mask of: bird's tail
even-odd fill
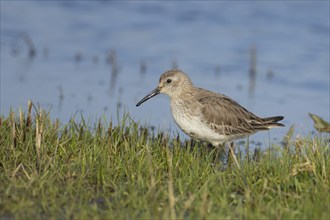
[[[284,119],[284,117],[282,116],[273,116],[275,117],[270,117],[264,118],[262,119],[263,123],[263,125],[269,129],[271,128],[278,127],[284,127],[284,124],[280,123],[277,122],[280,121]]]

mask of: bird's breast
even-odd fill
[[[176,123],[186,134],[195,139],[200,140],[211,142],[217,141],[223,139],[223,135],[218,134],[215,130],[213,130],[209,124],[205,123],[203,119],[200,111],[198,111],[198,106],[175,102],[171,102],[171,108],[173,117]]]

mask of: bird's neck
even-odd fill
[[[172,106],[173,105],[177,105],[189,102],[195,102],[195,100],[197,88],[192,85],[186,85],[183,87],[178,91],[170,96]]]

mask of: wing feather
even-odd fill
[[[210,124],[210,126],[220,134],[229,135],[247,135],[255,132],[259,130],[266,130],[268,129],[262,126],[262,120],[257,116],[250,112],[246,109],[230,98],[222,94],[216,94],[210,93],[200,98],[199,97],[198,102],[202,105],[201,112],[206,123]]]

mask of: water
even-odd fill
[[[269,133],[263,132],[253,136],[250,140],[257,140],[267,145],[269,139],[280,140],[291,125],[295,124],[297,134],[307,135],[314,128],[307,112],[312,112],[330,121],[329,96],[330,88],[329,65],[329,1],[229,2],[222,1],[198,2],[156,2],[58,1],[1,1],[1,115],[7,115],[11,108],[17,110],[21,105],[25,110],[28,98],[45,109],[51,109],[51,117],[60,119],[64,123],[78,113],[92,121],[104,115],[108,120],[117,118],[124,110],[129,111],[132,119],[168,131],[171,135],[180,132],[171,116],[168,97],[161,94],[136,109],[135,104],[156,86],[160,74],[176,65],[189,74],[196,85],[226,94],[260,116],[284,115],[286,128],[274,129]],[[254,44],[257,52],[256,75],[255,82],[249,81],[250,51]],[[35,47],[35,55],[29,55],[29,47]]]

